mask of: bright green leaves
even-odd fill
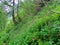
[[[39,40],[39,39],[43,41],[41,41],[41,44],[38,42],[39,45],[48,45],[49,44],[49,45],[52,45],[53,41],[54,41],[54,35],[55,33],[54,32],[56,32],[57,35],[57,32],[56,29],[55,29],[56,27],[55,27],[56,25],[55,24],[56,24],[57,22],[55,22],[55,21],[60,21],[58,19],[59,18],[59,15],[58,14],[55,14],[55,15],[45,16],[45,17],[41,17],[41,18],[35,18],[34,22],[32,23],[29,22],[29,25],[28,25],[27,24],[23,26],[21,30],[20,33],[18,33],[18,35],[16,35],[14,37],[10,39],[10,41],[9,42],[8,45],[10,45],[10,42],[11,44],[15,43],[14,45],[16,44],[16,45],[19,45],[20,44],[20,45],[28,45],[30,43],[31,45],[36,45],[37,44],[37,40]],[[52,23],[50,26],[48,22],[51,21],[50,23]],[[19,41],[16,43],[17,40]],[[52,23],[54,21],[55,23]],[[13,40],[12,42],[11,40]],[[36,40],[36,43],[35,40]],[[39,26],[41,26],[39,27]],[[55,25],[55,26],[54,26]],[[42,26],[42,27],[41,27]],[[40,28],[41,28],[41,29]],[[48,41],[49,40],[49,41]]]
[[[13,23],[14,22],[12,22],[8,24],[6,24],[6,15],[4,11],[0,8],[0,30],[5,30],[1,32],[0,35],[0,43],[1,41],[0,45],[3,45],[3,42],[6,41],[7,43],[7,45],[59,45],[60,43],[60,21],[59,17],[60,19],[60,14],[53,13],[51,12],[50,14],[50,10],[49,12],[48,7],[46,8],[47,7],[43,8],[43,9],[40,13],[39,11],[39,15],[44,15],[42,16],[38,16],[38,15],[34,17],[32,14],[35,13],[34,7],[35,9],[35,4],[33,4],[33,2],[26,1],[28,2],[24,2],[22,5],[22,8],[20,12],[21,15],[19,16],[22,18],[24,18],[22,22],[15,27]],[[60,10],[59,6],[53,7],[55,6],[50,6],[50,9],[54,10],[55,12],[59,12]],[[26,15],[28,14],[31,16]],[[6,1],[5,4],[7,4]],[[5,27],[6,25],[6,29]],[[47,13],[49,14],[46,14]]]

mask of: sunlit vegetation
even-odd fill
[[[13,0],[12,4],[13,2],[13,6],[12,6],[8,4],[10,2],[6,1],[2,2],[0,6],[0,45],[60,45],[60,1],[58,0],[24,0],[24,2],[23,2],[20,0],[18,0],[18,3],[16,7],[14,3],[16,3],[14,1],[16,0]],[[6,5],[10,7],[11,8],[13,9],[9,12],[6,12],[5,8],[4,10],[4,5]],[[7,18],[11,18],[9,16],[10,14],[12,18],[10,19]]]

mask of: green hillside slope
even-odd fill
[[[0,45],[60,45],[60,5],[59,4],[54,6],[54,5],[49,5],[49,7],[46,6],[42,8],[42,10],[35,15],[27,15],[27,16],[25,16],[25,19],[24,16],[20,16],[23,19],[23,21],[21,21],[18,25],[14,26],[14,24],[12,23],[12,20],[11,20],[11,23],[7,24],[5,28],[0,32]],[[23,14],[22,15],[23,15]],[[3,17],[4,18],[4,17]],[[16,18],[17,18],[17,17]],[[17,19],[16,19],[17,20]],[[1,26],[2,26],[2,25]]]

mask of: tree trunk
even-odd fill
[[[15,25],[17,25],[16,18],[15,20],[14,13],[14,1],[16,0],[13,0],[13,5],[12,14],[12,18]]]
[[[17,11],[17,13],[18,21],[21,22],[21,18],[19,16],[19,2],[21,1],[18,0]]]

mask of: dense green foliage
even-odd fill
[[[47,2],[47,5],[49,6],[40,7],[41,9],[41,11],[37,12],[35,8],[36,8],[35,3],[34,3],[31,1],[24,1],[26,2],[21,2],[21,10],[19,9],[20,10],[19,13],[20,15],[19,16],[21,17],[22,21],[20,22],[15,26],[13,22],[13,20],[7,20],[7,15],[3,9],[2,10],[0,6],[0,45],[60,45],[60,12],[59,14],[60,10],[60,6],[59,1],[54,1],[56,2],[50,1],[52,2]],[[17,16],[15,17],[18,22],[17,18]]]
[[[6,23],[6,15],[1,6],[0,9],[0,32],[2,29],[3,31]]]

